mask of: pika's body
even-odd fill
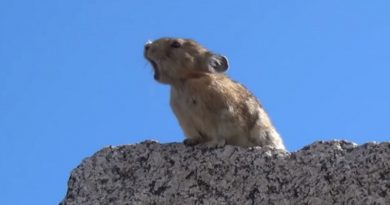
[[[255,146],[267,147],[279,149],[285,149],[282,140],[272,124],[268,116],[255,97],[244,87],[240,84],[231,80],[223,72],[227,70],[228,66],[227,59],[223,56],[215,54],[204,48],[194,41],[189,39],[162,38],[153,42],[148,42],[145,46],[145,56],[151,63],[154,69],[154,76],[157,81],[171,86],[171,91],[170,104],[173,111],[177,118],[184,133],[187,138],[184,143],[188,145],[192,145],[204,143],[211,147],[222,146],[226,144],[235,145],[246,147]]]

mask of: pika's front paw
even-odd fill
[[[200,143],[198,139],[191,139],[187,138],[189,139],[185,139],[183,142],[184,145],[188,146],[192,146],[196,145]]]
[[[207,147],[210,148],[220,148],[224,147],[226,143],[225,140],[219,139],[221,140],[216,140],[208,141],[206,144]]]

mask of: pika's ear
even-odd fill
[[[229,67],[227,58],[224,56],[216,54],[211,54],[209,61],[209,66],[210,70],[213,70],[217,72],[224,72],[228,70],[228,66]]]

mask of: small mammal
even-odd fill
[[[282,140],[272,124],[268,116],[256,98],[243,86],[227,77],[224,73],[228,68],[228,62],[226,57],[213,53],[191,39],[173,38],[162,38],[151,42],[147,42],[144,47],[144,56],[152,65],[154,72],[154,79],[163,84],[169,84],[171,88],[170,104],[187,139],[183,140],[185,145],[207,144],[210,147],[220,147],[226,144],[235,145],[246,147],[256,146],[267,147],[286,150]]]

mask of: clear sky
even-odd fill
[[[151,68],[143,57],[143,45],[148,40],[166,36],[193,38],[211,50],[227,56],[230,62],[229,76],[245,85],[260,99],[283,138],[288,149],[293,151],[318,140],[343,139],[360,144],[371,141],[388,141],[390,136],[390,1],[363,1],[359,0],[267,1],[252,0],[242,1],[179,0],[159,1],[144,0],[140,1],[118,0],[113,1],[91,0],[0,0],[0,204],[57,204],[64,197],[70,172],[85,158],[108,145],[132,144],[148,139],[155,139],[161,142],[181,142],[184,138],[179,126],[169,107],[169,87],[157,83],[153,80]]]

